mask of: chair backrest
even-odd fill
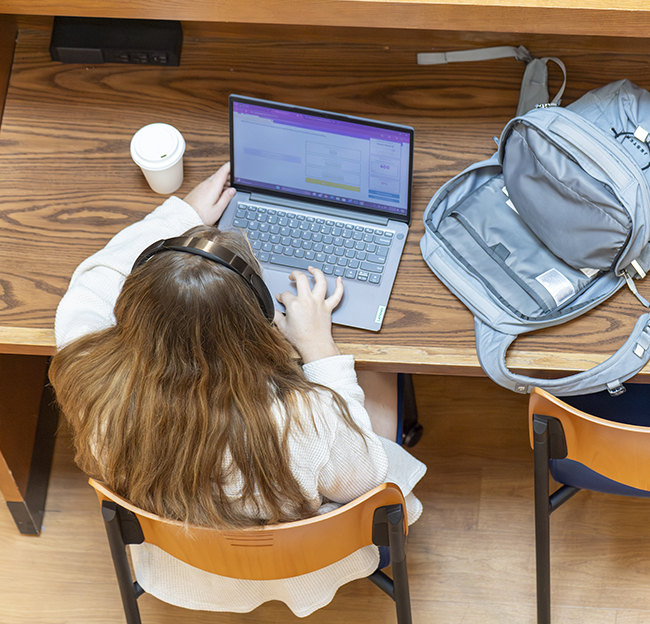
[[[211,573],[233,578],[253,580],[265,580],[285,578],[305,574],[327,566],[372,543],[373,517],[377,508],[389,505],[401,504],[406,509],[403,496],[398,486],[391,483],[385,483],[334,511],[299,521],[232,531],[226,531],[186,525],[181,522],[165,519],[136,507],[97,481],[90,479],[89,483],[95,489],[100,501],[112,501],[136,515],[146,542],[155,545],[174,557],[188,564]],[[404,528],[407,533],[406,513],[404,513]]]
[[[567,457],[612,480],[637,489],[650,490],[650,428],[624,424],[607,420],[588,414],[570,406],[547,392],[538,388],[534,388],[529,399],[530,441],[533,447],[533,434],[532,419],[534,414],[554,417],[561,422],[564,432],[567,450]]]

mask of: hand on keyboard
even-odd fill
[[[296,286],[296,294],[286,291],[277,295],[277,300],[285,306],[286,315],[276,311],[275,322],[277,327],[294,346],[305,363],[340,354],[331,334],[331,313],[341,301],[344,290],[342,279],[338,276],[334,292],[327,298],[327,283],[323,272],[316,268],[309,267],[309,272],[314,279],[314,288],[310,287],[309,277],[300,271],[293,271],[289,276]]]

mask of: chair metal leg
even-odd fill
[[[549,436],[549,426],[548,421],[540,419],[534,419],[533,423],[534,439],[534,485],[535,507],[535,538],[536,560],[537,612],[537,624],[550,624],[551,620],[550,607],[550,529],[549,519],[550,515],[549,496],[549,461],[550,457]]]
[[[412,619],[408,575],[406,564],[406,538],[404,528],[404,509],[399,505],[387,512],[389,542],[391,558],[391,565],[394,588],[394,598],[396,606],[398,624],[412,624]]]
[[[553,513],[558,508],[576,494],[581,489],[574,486],[567,485],[563,485],[549,496],[549,514]]]
[[[122,601],[127,624],[142,624],[137,603],[137,598],[142,592],[138,585],[134,582],[126,553],[126,549],[121,531],[119,515],[115,503],[104,501],[102,505],[102,515],[104,520],[110,548]]]
[[[404,447],[411,448],[415,446],[420,440],[423,434],[423,427],[418,421],[418,414],[414,386],[411,374],[398,373],[398,415],[401,421],[402,439],[398,440]]]
[[[368,577],[367,578],[388,595],[394,600],[394,584],[392,579],[386,574],[381,570],[376,570],[373,574]]]

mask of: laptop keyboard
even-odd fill
[[[394,235],[392,231],[351,224],[324,218],[313,217],[282,210],[240,202],[232,225],[244,229],[259,262],[306,270],[310,266],[321,269],[324,274],[380,285],[384,267]]]

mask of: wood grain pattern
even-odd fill
[[[516,109],[522,66],[513,60],[428,67],[416,66],[416,52],[508,43],[526,44],[536,55],[558,54],[570,72],[565,104],[588,90],[624,76],[643,86],[650,86],[649,43],[644,40],[609,39],[600,50],[601,39],[593,37],[550,37],[465,33],[328,28],[194,24],[186,34],[181,68],[168,68],[128,65],[63,65],[48,59],[49,30],[27,20],[21,27],[0,138],[0,351],[34,353],[51,352],[54,311],[75,267],[123,227],[148,213],[164,198],[151,192],[129,156],[129,139],[140,126],[156,121],[172,122],[187,139],[185,183],[179,192],[181,196],[228,157],[227,96],[233,92],[411,124],[415,127],[414,213],[411,231],[382,331],[377,334],[337,326],[334,337],[367,368],[430,372],[480,375],[475,353],[472,315],[433,275],[422,259],[418,244],[423,233],[422,214],[435,189],[466,166],[493,153],[492,136],[497,135]],[[576,321],[517,340],[511,352],[510,366],[551,375],[556,371],[581,370],[587,362],[599,362],[623,343],[642,308],[628,291],[622,291],[609,302]],[[650,296],[650,283],[641,283],[640,290]],[[551,73],[552,88],[557,88],[559,76]]]
[[[52,355],[56,352],[55,344],[54,329],[42,329],[4,326],[0,328],[0,353],[12,354],[47,355]]]
[[[1,0],[0,11],[7,13],[42,15],[58,15],[190,20],[196,21],[331,26],[351,26],[447,30],[618,36],[635,37],[648,30],[650,23],[650,9],[643,0],[601,0],[590,2],[582,0],[550,0],[531,2],[523,0],[464,0],[460,2],[441,0],[269,0],[255,2],[255,6],[235,0],[138,0],[103,0],[97,3],[86,0],[33,0],[27,5],[20,0]]]

